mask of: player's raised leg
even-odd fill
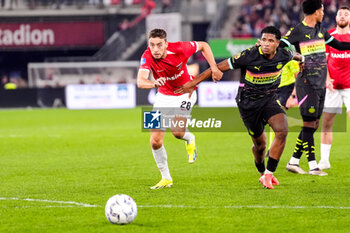
[[[157,184],[149,188],[153,189],[157,189],[170,187],[174,184],[173,183],[169,170],[167,160],[167,154],[163,144],[163,140],[165,131],[161,130],[152,130],[151,133],[150,144],[151,142],[152,152],[158,168],[161,174],[162,178]]]
[[[195,141],[195,135],[190,132],[191,131],[186,131],[182,139],[185,140],[186,145],[186,149],[188,158],[188,162],[190,163],[194,163],[197,158],[198,153]]]
[[[173,135],[178,139],[184,140],[185,142],[186,149],[189,163],[194,163],[197,157],[197,150],[195,142],[195,137],[186,127],[182,127],[178,124],[177,123],[177,127],[172,127],[172,129],[171,130]],[[174,122],[184,122],[186,126],[187,118],[178,116],[173,119]]]

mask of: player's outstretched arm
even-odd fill
[[[327,44],[328,45],[336,49],[341,50],[350,50],[350,42],[341,42],[334,38],[332,41]]]
[[[214,82],[221,80],[223,74],[218,68],[216,63],[211,49],[208,43],[204,42],[197,42],[198,46],[198,51],[202,51],[202,53],[205,58],[209,64],[212,72],[212,77]]]
[[[176,93],[182,94],[185,93],[190,93],[190,97],[195,87],[201,82],[211,77],[212,76],[212,72],[211,68],[209,68],[200,74],[194,79],[186,83],[182,86],[178,88],[175,92]],[[224,61],[220,62],[217,66],[220,71],[223,72],[230,70],[230,67],[226,58]]]
[[[154,81],[148,80],[149,75],[150,71],[144,69],[140,69],[138,73],[137,80],[137,84],[138,88],[145,89],[150,89],[164,85],[166,81],[165,78],[160,78]]]

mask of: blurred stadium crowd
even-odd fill
[[[145,0],[1,0],[1,9],[15,10],[16,9],[28,8],[32,10],[37,9],[58,9],[70,7],[75,7],[79,9],[87,8],[92,7],[99,8],[103,8],[112,6],[116,6],[125,7],[129,6],[142,4]],[[171,4],[171,0],[162,0],[161,2],[165,5]],[[145,2],[150,2],[149,0]]]
[[[297,24],[303,16],[302,14],[301,5],[302,0],[244,0],[240,10],[240,14],[236,21],[232,25],[232,29],[231,36],[237,38],[250,38],[259,37],[262,29],[267,26],[272,25],[278,27],[283,35],[289,30],[289,28]],[[325,12],[323,24],[327,29],[329,29],[335,26],[335,18],[338,6],[350,4],[348,0],[324,0],[324,6]]]
[[[275,25],[280,29],[283,35],[294,25],[300,22],[303,16],[301,8],[301,0],[231,0],[236,3],[238,15],[231,18],[224,14],[219,13],[220,4],[227,4],[230,0],[188,0],[181,1],[169,0],[0,0],[0,16],[3,20],[2,26],[15,22],[25,22],[24,16],[30,12],[34,13],[29,20],[34,22],[39,21],[47,22],[54,21],[44,12],[56,12],[55,21],[67,20],[67,15],[71,21],[78,10],[89,22],[104,17],[105,29],[105,45],[81,54],[93,54],[100,50],[108,52],[116,50],[116,48],[106,47],[107,41],[114,37],[116,32],[121,32],[128,36],[123,40],[130,43],[124,46],[128,47],[133,44],[128,40],[133,30],[141,33],[131,37],[139,37],[145,33],[144,29],[145,19],[149,14],[175,12],[182,13],[182,24],[192,24],[191,29],[185,29],[183,34],[192,34],[186,40],[209,40],[208,31],[216,16],[221,14],[222,18],[218,25],[225,24],[230,27],[222,27],[218,30],[227,32],[225,37],[238,38],[255,38],[259,37],[262,29],[269,25]],[[45,48],[27,50],[23,48],[0,48],[5,54],[0,59],[5,62],[11,56],[14,61],[12,66],[4,65],[0,71],[1,83],[3,87],[8,83],[14,83],[17,88],[28,88],[28,75],[23,64],[26,60],[22,59],[22,63],[17,62],[17,57],[25,56],[29,62],[44,62],[51,56],[83,56],[67,48],[58,48],[56,55],[49,49],[45,51]],[[335,18],[338,7],[344,5],[350,5],[350,0],[323,0],[325,12],[323,25],[329,29],[335,26]],[[199,71],[206,69],[207,65],[201,54],[197,54],[192,62],[200,66]],[[100,14],[98,17],[90,16],[89,10],[94,10]],[[41,58],[34,61],[29,60],[39,54]],[[139,44],[139,51],[143,50],[142,45],[146,46],[145,42]],[[213,17],[206,17],[205,12],[211,13]],[[202,22],[198,19],[198,15],[202,15]],[[120,14],[120,10],[126,10],[124,14]],[[116,9],[112,14],[110,9]],[[125,60],[138,60],[134,58]],[[195,16],[191,21],[190,16]],[[218,37],[223,37],[221,32]],[[175,5],[181,5],[178,9]],[[66,13],[73,9],[72,13]],[[111,19],[115,21],[106,22]],[[136,30],[137,26],[141,30]]]

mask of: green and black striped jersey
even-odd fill
[[[309,27],[304,20],[303,22],[290,29],[288,33],[282,38],[280,46],[283,47],[294,45],[297,52],[301,54],[305,57],[305,61],[304,68],[301,74],[296,81],[296,85],[301,85],[310,84],[313,88],[317,89],[321,88],[325,88],[326,79],[327,75],[327,65],[325,45],[329,43],[334,39],[319,23],[314,26],[316,27]]]
[[[228,59],[228,63],[231,69],[241,69],[241,75],[239,93],[240,91],[240,97],[243,97],[253,99],[259,99],[264,97],[276,91],[280,83],[280,79],[282,71],[283,66],[291,60],[293,59],[293,53],[286,49],[281,48],[277,48],[275,55],[272,59],[266,58],[263,53],[260,46],[258,47],[256,46],[243,51],[235,56]]]

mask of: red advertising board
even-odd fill
[[[101,22],[47,22],[39,23],[35,22],[11,23],[0,23],[0,48],[24,48],[47,47],[86,46],[100,46],[104,44],[104,24],[101,20]]]

